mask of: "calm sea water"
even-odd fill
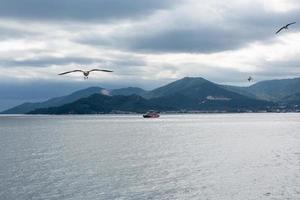
[[[69,199],[82,200],[109,199],[210,199],[214,200],[279,199],[300,199],[300,114],[209,114],[205,115],[164,115],[159,119],[143,119],[139,116],[0,116],[0,200],[24,200],[38,199],[61,200]]]

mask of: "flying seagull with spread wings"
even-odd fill
[[[293,23],[290,23],[280,28],[276,33],[277,34],[283,30],[284,29],[286,29],[287,30],[290,25],[296,24],[296,22],[291,22]]]
[[[83,73],[84,77],[84,79],[88,79],[88,77],[91,71],[92,72],[96,71],[107,72],[114,72],[110,70],[100,69],[93,69],[91,70],[86,71],[82,70],[75,70],[64,72],[57,75],[64,75],[70,73],[79,72]]]

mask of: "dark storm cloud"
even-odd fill
[[[155,23],[150,22],[144,26],[138,26],[123,32],[113,33],[108,37],[102,37],[95,34],[81,37],[75,39],[76,42],[82,43],[90,45],[109,46],[113,48],[120,48],[133,51],[141,52],[160,53],[164,52],[169,53],[176,53],[178,52],[189,53],[193,52],[198,53],[211,53],[239,49],[253,42],[260,41],[267,42],[276,38],[275,32],[283,25],[292,21],[300,21],[300,12],[297,10],[287,13],[271,13],[261,9],[256,9],[255,13],[250,9],[241,13],[233,11],[237,13],[225,13],[221,23],[195,23],[185,20],[183,15],[180,19],[181,24],[177,26],[172,26],[167,23],[163,24],[161,29],[157,28]],[[300,25],[296,24],[291,28],[291,32],[300,30]],[[175,21],[179,17],[174,16]]]
[[[100,37],[88,37],[75,40],[77,42],[83,44],[103,46],[110,46],[113,48],[120,48],[122,49],[140,52],[159,53],[167,52],[168,53],[191,53],[195,52],[208,53],[217,52],[236,49],[244,46],[252,41],[266,39],[270,37],[270,34],[265,32],[253,34],[245,33],[237,29],[233,29],[229,30],[224,28],[208,27],[197,29],[185,29],[183,27],[180,29],[175,29],[165,30],[154,33],[141,33],[133,36],[129,35],[117,36],[112,35],[109,39]]]
[[[0,0],[0,17],[40,20],[77,20],[81,21],[88,20],[106,20],[122,18],[128,18],[139,15],[145,15],[151,13],[153,10],[165,8],[173,4],[176,0],[113,0],[21,0]]]
[[[247,35],[243,38],[235,33],[220,29],[210,28],[209,29],[193,30],[171,30],[164,32],[158,33],[150,36],[146,35],[141,37],[134,40],[128,45],[130,49],[139,50],[149,52],[200,52],[210,53],[211,52],[217,52],[230,49],[234,49],[242,46],[247,41],[249,41],[251,36]]]

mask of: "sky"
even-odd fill
[[[221,84],[246,85],[248,76],[252,76],[255,81],[300,77],[300,0],[183,0],[21,0],[0,0],[0,111],[20,103],[30,101],[35,102],[62,95],[91,86],[98,86],[110,89],[131,86],[137,86],[146,89],[151,89],[184,77],[202,77]],[[84,81],[81,74],[71,74],[63,76],[58,76],[62,71],[77,69],[101,68],[113,70],[115,73],[93,73],[88,80]],[[276,35],[275,32],[283,25],[294,21],[298,23]]]

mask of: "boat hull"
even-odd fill
[[[155,115],[143,115],[143,118],[157,118],[161,117],[157,114]]]

